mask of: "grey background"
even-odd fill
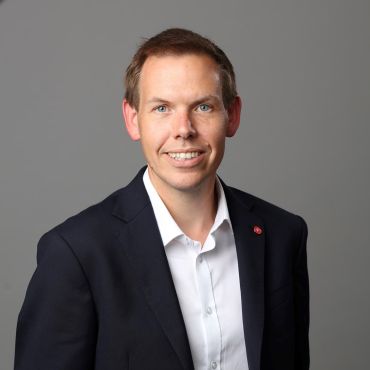
[[[227,183],[244,189],[303,216],[309,224],[309,263],[311,290],[311,343],[312,369],[368,369],[369,323],[369,244],[370,182],[369,178],[370,100],[370,2],[366,0],[238,0],[136,1],[112,0],[2,0],[0,4],[0,239],[0,370],[12,369],[16,321],[24,296],[26,287],[34,270],[37,241],[43,233],[72,214],[100,200],[129,181],[144,162],[139,145],[131,142],[123,130],[120,107],[123,90],[121,82],[123,71],[141,38],[173,26],[190,28],[212,38],[227,52],[234,64],[244,105],[241,128],[235,138],[228,140],[227,153],[220,172]]]

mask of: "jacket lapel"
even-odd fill
[[[249,368],[249,370],[260,370],[261,362],[261,355],[264,321],[264,259],[265,239],[264,226],[262,222],[255,214],[251,212],[252,206],[252,201],[243,192],[243,200],[237,190],[226,187],[223,183],[234,234],[237,252],[241,293],[243,321],[245,339]],[[262,230],[262,234],[255,230],[255,225]]]
[[[164,332],[177,355],[184,369],[193,369],[192,359],[186,331],[180,307],[162,242],[151,204],[146,192],[142,179],[144,167],[136,177],[120,194],[113,214],[120,219],[123,223],[118,237],[122,248],[137,275],[138,281],[142,288],[148,303],[158,320]]]

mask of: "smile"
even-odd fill
[[[169,152],[168,155],[172,158],[176,160],[182,161],[187,160],[198,157],[201,153],[199,152]]]

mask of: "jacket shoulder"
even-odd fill
[[[117,236],[126,216],[134,217],[142,208],[147,206],[147,202],[145,190],[142,178],[145,168],[144,166],[129,184],[122,188],[117,190],[101,201],[85,209],[56,226],[42,236],[41,241],[45,240],[62,239],[76,255],[84,256],[88,256],[95,252],[99,253],[108,249]],[[50,243],[43,243],[49,246]]]
[[[41,237],[39,245],[47,245],[49,250],[56,240],[64,241],[76,255],[84,255],[104,246],[114,237],[114,223],[111,221],[115,219],[111,215],[119,195],[126,188],[123,188],[116,191],[101,201],[89,207],[70,217],[47,232]]]
[[[94,232],[94,230],[98,230],[104,222],[111,214],[115,203],[119,193],[124,190],[124,188],[114,192],[101,201],[86,208],[76,214],[71,216],[61,223],[49,231],[52,232],[56,232],[62,234],[68,234],[73,233],[78,230],[80,234],[87,231]]]

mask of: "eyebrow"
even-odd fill
[[[168,105],[169,101],[166,100],[158,97],[154,97],[152,98],[146,102],[146,104],[161,103],[167,103]]]
[[[219,101],[220,100],[218,96],[210,94],[202,97],[201,97],[192,103],[194,105],[200,104],[200,103],[213,100]],[[167,100],[159,97],[153,97],[146,102],[146,104],[155,104],[159,103],[166,104],[170,104],[170,101]]]

